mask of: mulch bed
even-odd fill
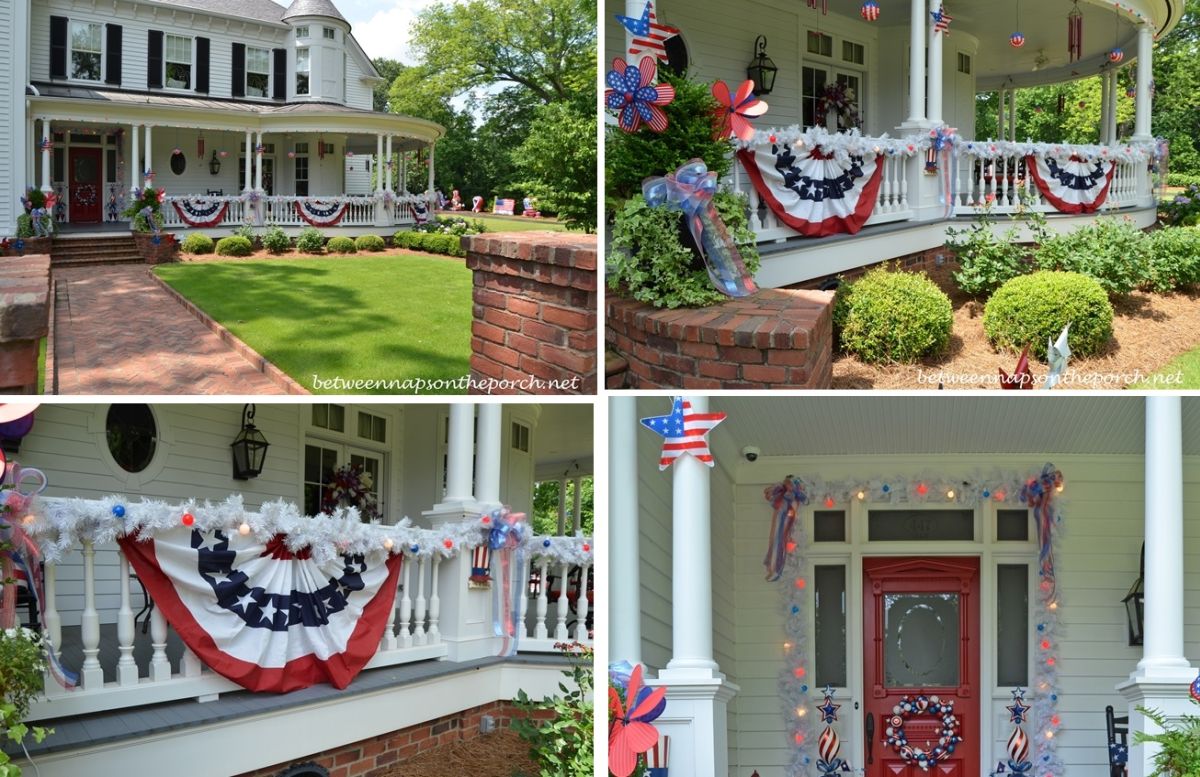
[[[393,767],[390,771],[384,773],[383,777],[447,777],[451,775],[467,777],[536,777],[541,769],[529,758],[529,744],[521,739],[511,729],[503,728],[494,733],[477,737],[470,740],[454,742],[425,752]]]
[[[1064,389],[1121,389],[1154,373],[1182,354],[1200,346],[1200,292],[1159,294],[1135,292],[1114,302],[1114,337],[1102,354],[1085,359],[1073,356],[1069,363],[1066,380],[1058,386]],[[954,308],[954,321],[950,344],[945,355],[905,365],[866,365],[853,356],[839,354],[834,359],[832,389],[937,389],[941,383],[944,389],[998,389],[998,367],[1010,373],[1017,362],[1017,353],[997,352],[987,340],[982,326],[983,305],[959,291],[951,278],[955,267],[949,264],[927,273],[950,297]],[[1030,365],[1038,388],[1048,372],[1047,364],[1035,361]],[[1165,384],[1158,387],[1169,389],[1177,386]]]

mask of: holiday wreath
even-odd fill
[[[886,741],[906,763],[914,763],[924,770],[948,757],[954,752],[956,744],[962,741],[960,733],[960,723],[954,712],[954,700],[942,702],[937,695],[920,695],[913,699],[906,695],[893,708],[893,715],[888,719],[885,731]],[[906,720],[924,715],[940,718],[942,725],[937,744],[928,750],[909,743],[905,730]],[[926,748],[932,743],[926,741]]]
[[[381,517],[376,496],[371,490],[374,486],[372,476],[359,465],[345,464],[335,469],[330,478],[324,485],[322,491],[321,512],[331,515],[340,508],[355,507],[364,521],[374,521]]]

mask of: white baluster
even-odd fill
[[[440,643],[439,621],[440,617],[440,599],[438,593],[438,579],[441,557],[435,554],[432,561],[431,584],[431,593],[429,603],[429,618],[428,643],[433,644]]]
[[[588,578],[590,570],[590,564],[584,563],[581,569],[581,585],[577,608],[577,621],[574,639],[579,642],[588,642],[588,630],[586,624],[587,616],[589,611],[588,592]]]
[[[389,613],[388,620],[380,644],[380,651],[384,652],[397,649],[398,644],[395,632],[396,609],[396,604],[394,601]],[[401,565],[405,564],[402,558]]]
[[[735,155],[732,166],[733,182],[733,189],[735,193],[741,194],[742,192],[741,170],[740,165]]]
[[[426,612],[425,585],[425,575],[427,567],[427,562],[425,558],[421,558],[418,569],[417,578],[418,591],[415,601],[415,609],[413,630],[414,634],[414,643],[419,646],[427,644],[427,637],[425,623]]]
[[[566,624],[568,614],[569,606],[567,595],[569,566],[564,563],[561,567],[560,590],[557,602],[557,623],[555,633],[555,639],[559,641],[567,641],[569,638],[568,630]]]
[[[1003,207],[1009,204],[1007,183],[1008,165],[1008,156],[1000,157],[1000,163],[995,181],[997,192],[997,205]]]
[[[410,556],[406,556],[403,564],[402,575],[402,594],[400,602],[400,616],[399,635],[401,647],[405,648],[412,647],[413,643],[411,628],[412,601],[410,595],[410,570],[411,564],[415,559]]]
[[[759,215],[759,196],[756,188],[752,186],[748,188],[750,225],[751,229],[755,231],[762,231],[764,226]]]
[[[83,547],[85,596],[84,607],[81,617],[81,632],[84,660],[81,674],[82,686],[86,691],[103,688],[103,671],[98,658],[100,638],[99,616],[95,606],[94,560],[95,550],[91,541],[83,540]]]
[[[889,158],[880,158],[878,163],[882,166],[881,177],[882,175],[882,181],[877,194],[876,212],[883,213],[890,212],[891,196],[891,187],[892,185]]]
[[[117,620],[118,645],[120,654],[117,667],[117,678],[120,685],[136,685],[138,681],[138,671],[133,655],[133,646],[135,634],[134,616],[130,604],[129,563],[123,551],[118,551],[120,582],[120,603]]]
[[[46,636],[50,639],[55,657],[61,656],[61,643],[62,637],[61,618],[56,605],[56,565],[52,563],[46,563],[43,570],[45,598],[44,625]],[[57,682],[53,680],[49,672],[46,672],[44,680],[46,693],[48,696],[61,690]]]
[[[531,560],[527,559],[523,565],[519,573],[519,579],[521,587],[520,609],[519,616],[519,632],[520,636],[527,638],[533,635],[527,625],[527,616],[529,600],[529,587],[531,564]]]
[[[185,646],[183,652],[181,662],[182,675],[189,678],[200,677],[202,670],[202,664],[200,660],[190,649]]]
[[[159,607],[155,606],[150,611],[152,650],[153,650],[150,669],[150,679],[155,682],[169,681],[171,677],[171,667],[166,654],[167,634],[167,625]]]
[[[536,617],[534,635],[535,639],[548,639],[548,631],[546,623],[548,611],[548,581],[547,577],[548,565],[544,558],[539,565],[539,589],[537,598]]]

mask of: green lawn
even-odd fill
[[[1200,347],[1179,356],[1149,378],[1131,386],[1132,389],[1167,390],[1194,389],[1200,388]],[[1177,381],[1176,375],[1180,376]]]
[[[468,211],[460,212],[438,211],[437,216],[449,217],[460,216],[469,220],[476,219],[482,221],[489,232],[532,231],[567,231],[565,224],[549,218],[530,218],[518,216],[510,216],[490,214],[474,214]]]
[[[459,260],[412,255],[365,258],[304,258],[162,265],[154,269],[161,278],[269,360],[314,393],[422,393],[422,389],[399,381],[457,380],[469,374],[472,275]],[[392,384],[370,387],[314,386],[313,374],[325,379],[396,381]],[[433,393],[461,393],[458,389],[442,387]]]

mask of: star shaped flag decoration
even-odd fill
[[[831,723],[837,720],[837,711],[841,705],[833,702],[831,693],[826,692],[823,703],[816,707],[822,716],[822,720],[827,723]]]
[[[727,417],[725,413],[699,413],[693,412],[690,401],[675,397],[670,415],[654,416],[641,419],[642,425],[665,438],[659,462],[660,471],[668,468],[683,454],[690,454],[710,467],[714,466],[714,460],[709,447],[707,436],[710,431]]]
[[[1024,722],[1031,707],[1023,703],[1023,697],[1015,697],[1013,705],[1006,707],[1010,712],[1010,722],[1020,725]]]

